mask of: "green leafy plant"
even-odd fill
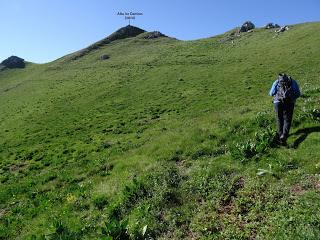
[[[275,139],[275,132],[271,127],[267,127],[261,131],[259,131],[255,133],[255,137],[256,149],[257,153],[263,153],[270,147],[274,145]]]
[[[266,153],[267,149],[273,145],[274,143],[274,138],[275,134],[273,130],[269,127],[261,131],[255,132],[254,137],[247,140],[235,142],[229,147],[229,150],[233,158],[242,162],[245,162],[253,158],[258,157],[263,154]]]
[[[272,118],[270,117],[270,113],[269,113],[265,111],[263,112],[259,112],[256,114],[255,121],[260,128],[267,127],[269,127],[272,123]]]
[[[58,219],[54,221],[53,225],[54,229],[53,233],[49,234],[45,236],[45,239],[56,240],[56,239],[63,240],[74,240],[79,239],[81,233],[79,232],[74,232],[69,229],[61,220]]]
[[[243,142],[237,142],[232,145],[231,146],[229,149],[232,157],[237,160],[239,160],[242,162],[244,162],[254,157],[257,153],[256,146],[255,142],[250,139]]]
[[[108,200],[106,196],[102,195],[98,195],[100,196],[96,196],[93,200],[93,202],[94,206],[100,210],[101,210],[108,204]]]
[[[114,219],[109,220],[111,221],[105,222],[105,223],[103,227],[101,227],[101,231],[102,235],[106,236],[108,240],[125,240],[130,239],[130,234],[129,236],[127,228],[128,224],[128,220],[118,221]]]

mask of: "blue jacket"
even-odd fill
[[[294,80],[292,80],[292,89],[294,93],[294,101],[299,97],[300,97],[301,94],[300,89],[298,83]],[[275,80],[273,84],[269,93],[270,96],[275,96],[277,92],[278,82],[280,80]],[[274,103],[280,102],[279,100],[275,99],[274,98]]]

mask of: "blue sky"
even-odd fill
[[[40,63],[48,62],[67,54],[78,50],[109,35],[119,28],[128,24],[123,17],[116,16],[118,11],[141,12],[145,15],[136,18],[131,24],[149,31],[158,30],[167,35],[184,40],[197,39],[216,35],[222,33],[242,24],[245,20],[251,20],[259,27],[271,21],[281,25],[315,21],[320,21],[320,0],[270,0],[266,1],[250,0],[169,0],[156,1],[152,0],[0,0],[0,61],[12,55],[16,55],[33,62]]]

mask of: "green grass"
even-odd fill
[[[298,24],[276,37],[272,30],[257,29],[232,40],[225,34],[211,38],[194,41],[180,41],[169,38],[147,40],[140,36],[112,42],[75,60],[69,55],[47,64],[28,64],[25,69],[7,70],[0,72],[0,239],[241,239],[318,239],[320,232],[319,196],[320,180],[320,124],[319,109],[320,73],[319,23]],[[278,72],[287,72],[297,79],[304,95],[297,101],[293,125],[287,147],[274,147],[271,140],[275,125],[273,107],[268,92]],[[99,60],[102,54],[109,54],[110,60]]]

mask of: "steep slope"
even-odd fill
[[[68,56],[67,59],[74,60],[76,60],[91,52],[92,51],[97,50],[106,45],[118,40],[135,37],[143,33],[145,33],[145,37],[151,36],[149,37],[153,38],[164,37],[167,37],[159,32],[149,33],[148,33],[144,30],[137,27],[131,25],[127,25],[126,27],[121,28],[113,33],[109,36],[91,45],[86,48],[79,51]]]
[[[95,239],[111,236],[115,239],[142,239],[146,237],[158,239],[294,239],[317,239],[320,233],[319,198],[319,150],[320,55],[319,42],[320,23],[309,23],[292,26],[289,31],[276,35],[272,29],[256,29],[239,37],[227,33],[216,37],[194,41],[180,41],[165,37],[150,39],[145,37],[145,33],[112,41],[98,43],[97,47],[89,48],[47,64],[28,66],[24,69],[10,69],[0,72],[0,160],[1,174],[0,197],[0,239],[37,239],[46,236],[56,239]],[[267,92],[279,71],[291,74],[300,84],[304,95],[297,103],[294,122],[288,148],[275,148],[269,143],[274,125],[272,104]],[[105,53],[111,58],[100,60]]]

